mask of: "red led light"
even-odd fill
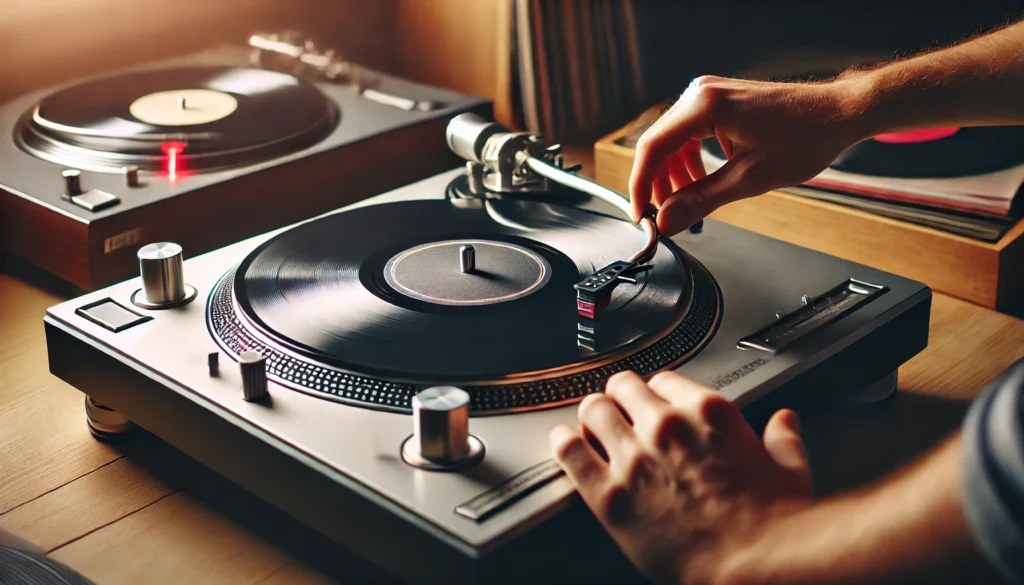
[[[161,149],[166,156],[165,167],[168,179],[172,182],[176,181],[181,170],[181,163],[180,156],[186,147],[186,142],[169,141],[162,144]]]

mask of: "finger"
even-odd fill
[[[549,440],[553,457],[573,482],[578,486],[588,486],[600,481],[607,475],[607,465],[597,454],[580,432],[565,425],[560,425],[551,430]]]
[[[661,166],[653,184],[652,195],[652,203],[656,206],[660,206],[662,202],[674,193],[674,191],[669,174],[669,169],[671,158],[665,160]]]
[[[651,421],[666,407],[667,403],[651,391],[646,382],[639,375],[632,371],[624,371],[611,376],[606,385],[605,394],[615,402],[632,422],[635,428],[646,424]]]
[[[746,426],[744,420],[736,407],[715,390],[687,378],[675,372],[663,372],[652,377],[648,384],[651,390],[665,401],[679,409],[690,420],[691,425],[707,427],[722,432],[731,432],[741,425]]]
[[[674,193],[664,202],[657,216],[657,223],[660,233],[669,236],[679,233],[726,203],[761,194],[766,190],[760,184],[749,177],[747,170],[751,164],[745,157],[736,156],[725,163],[721,168]]]
[[[634,161],[630,176],[629,187],[634,222],[638,222],[652,200],[653,181],[664,159],[677,151],[691,138],[703,138],[695,135],[700,127],[711,127],[706,121],[700,119],[704,111],[695,100],[699,92],[697,88],[688,88],[684,94],[668,112],[643,133],[637,144]]]
[[[693,180],[698,180],[704,178],[707,174],[701,155],[701,142],[696,140],[691,140],[681,150],[684,163],[689,174]]]
[[[778,465],[792,473],[806,493],[810,494],[811,484],[811,471],[807,451],[800,435],[800,421],[798,415],[791,410],[783,409],[775,413],[766,425],[763,435],[764,446],[771,457]]]
[[[602,394],[591,394],[582,401],[579,408],[579,420],[583,431],[591,436],[598,443],[598,447],[608,455],[609,461],[632,451],[636,442],[635,435],[632,428],[614,401]]]
[[[685,147],[670,157],[669,172],[673,193],[694,181],[687,169],[685,159]],[[659,207],[664,201],[655,202]]]

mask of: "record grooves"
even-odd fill
[[[620,287],[597,327],[592,348],[579,344],[573,282],[633,244],[638,232],[630,223],[577,209],[515,199],[493,200],[480,209],[458,209],[447,201],[420,201],[377,205],[351,210],[299,226],[265,242],[218,283],[209,302],[208,325],[217,342],[232,356],[254,349],[266,356],[269,375],[279,383],[322,397],[374,408],[408,412],[412,395],[430,385],[455,383],[471,392],[473,411],[489,414],[555,406],[600,390],[608,376],[625,368],[648,374],[682,362],[711,338],[721,309],[716,283],[702,266],[666,239],[638,283]],[[417,284],[461,294],[491,294],[494,288],[534,286],[537,272],[517,274],[533,260],[509,261],[513,257],[536,257],[551,273],[530,293],[480,305],[458,305],[410,297],[387,283],[386,267],[426,246],[433,251],[410,273],[422,280]],[[467,242],[494,247],[500,256],[479,258],[489,271],[483,284],[473,282],[481,276],[460,273],[455,257],[435,250]]]

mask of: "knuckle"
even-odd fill
[[[645,160],[653,156],[658,150],[662,141],[661,137],[653,132],[650,129],[642,134],[636,143],[635,154],[637,160]]]
[[[701,420],[718,420],[723,412],[732,408],[731,403],[721,395],[713,391],[700,392],[697,397],[694,406],[697,414]]]
[[[616,481],[608,484],[598,498],[595,513],[606,522],[611,525],[621,525],[627,523],[632,516],[633,504],[633,497],[626,483]]]
[[[677,382],[682,379],[682,376],[674,371],[666,370],[657,373],[650,378],[650,384],[658,384],[672,382]]]
[[[648,481],[653,474],[653,470],[656,464],[653,458],[646,452],[638,449],[627,461],[623,472],[626,485],[633,487],[640,485]]]
[[[685,417],[679,413],[673,410],[668,410],[656,419],[651,426],[652,442],[657,449],[663,449],[668,445],[674,442],[683,442],[683,439],[689,434],[690,430],[689,424]]]
[[[713,107],[724,102],[727,90],[721,83],[723,79],[719,77],[710,75],[705,75],[697,78],[692,82],[691,87],[695,94],[695,99],[700,103],[707,107]]]
[[[714,84],[723,80],[721,77],[713,75],[701,75],[693,80],[693,84],[697,87],[702,87]]]
[[[613,397],[622,396],[631,386],[630,382],[639,377],[635,372],[628,371],[622,371],[612,375],[606,382],[605,393]]]
[[[602,405],[609,400],[603,394],[591,394],[584,398],[579,407],[578,412],[578,417],[581,422],[593,421],[600,412]]]
[[[586,447],[585,441],[579,433],[574,433],[570,435],[567,434],[558,440],[553,448],[553,453],[556,459],[560,461],[571,461],[577,458],[576,456],[582,452]]]

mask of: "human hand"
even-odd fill
[[[609,379],[605,393],[588,396],[579,406],[580,431],[562,425],[552,430],[551,444],[554,455],[597,518],[633,563],[653,581],[664,584],[716,584],[727,570],[731,554],[745,549],[770,518],[805,508],[811,497],[810,469],[799,431],[799,420],[793,411],[781,410],[771,418],[761,439],[754,432],[738,410],[717,392],[671,372],[658,374],[647,383],[634,372],[622,372]]]
[[[629,185],[634,222],[652,205],[658,209],[657,224],[663,234],[672,235],[683,230],[724,204],[763,193],[772,189],[801,183],[820,173],[845,149],[870,136],[858,114],[863,110],[864,99],[855,80],[842,80],[825,83],[774,83],[703,76],[694,80],[673,106],[642,135],[638,142]],[[701,160],[700,140],[716,136],[729,160],[723,167],[708,175]]]

